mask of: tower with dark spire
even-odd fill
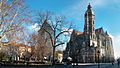
[[[64,58],[71,57],[73,61],[85,63],[89,63],[102,62],[100,63],[104,62],[103,63],[113,62],[114,60],[114,52],[113,48],[112,39],[107,32],[104,32],[103,28],[101,28],[95,29],[95,15],[90,4],[89,4],[87,8],[87,11],[85,13],[85,18],[84,31],[83,33],[79,32],[81,31],[73,30],[69,43],[67,45],[66,49],[64,53]],[[100,52],[99,59],[101,61],[98,61],[98,51]]]
[[[90,4],[89,4],[87,8],[87,11],[85,13],[85,19],[84,30],[85,38],[89,39],[88,40],[87,43],[88,41],[91,47],[93,45],[92,42],[95,41],[95,17],[94,13]]]

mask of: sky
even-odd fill
[[[98,28],[103,27],[104,31],[108,31],[108,32],[112,38],[113,39],[113,43],[115,58],[120,57],[120,43],[119,45],[120,39],[120,28],[119,30],[120,24],[120,1],[118,0],[26,0],[26,2],[30,7],[33,10],[50,10],[55,12],[56,13],[64,15],[68,18],[69,22],[70,21],[75,25],[77,26],[74,29],[81,31],[83,31],[84,23],[84,14],[87,9],[88,4],[90,3],[95,14],[95,27]],[[33,25],[32,27],[34,27]]]

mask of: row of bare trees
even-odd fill
[[[34,33],[30,35],[30,40],[29,41],[33,48],[32,53],[32,59],[33,57],[35,61],[40,61],[40,59],[42,63],[43,61],[45,56],[46,57],[51,55],[51,46],[47,45],[47,41],[44,41],[46,40],[42,38],[42,36],[37,33]]]
[[[18,39],[19,38],[20,40],[20,37],[19,36],[25,32],[22,30],[26,29],[24,27],[25,23],[32,22],[29,18],[31,17],[30,12],[32,11],[28,10],[28,8],[25,4],[24,0],[0,0],[0,41],[4,39],[6,37],[8,38],[6,39],[13,40],[14,38],[14,41]]]
[[[29,11],[29,7],[25,4],[25,0],[0,0],[0,42],[3,43],[1,42],[6,42],[7,45],[8,43],[7,47],[5,48],[3,44],[0,44],[0,46],[2,46],[0,50],[0,53],[6,54],[10,56],[8,57],[11,57],[20,51],[17,51],[19,50],[14,48],[14,44],[10,45],[8,44],[10,43],[15,43],[13,42],[21,43],[25,43],[26,41],[25,42],[26,38],[26,32],[25,32],[26,30],[25,25],[32,22],[33,21],[29,18],[33,17],[30,15],[31,11],[30,9]]]
[[[49,45],[50,48],[50,46],[51,44],[52,55],[53,53],[52,58],[53,56],[52,61],[53,59],[52,64],[56,64],[55,63],[54,59],[55,61],[55,55],[56,47],[61,45],[65,44],[65,41],[66,40],[68,40],[64,38],[65,39],[64,41],[62,38],[67,35],[69,34],[71,33],[69,33],[72,27],[72,26],[67,20],[65,17],[66,16],[58,15],[50,11],[40,11],[38,12],[37,21],[34,23],[38,23],[38,27],[44,31],[47,35],[47,38],[44,39],[42,38],[43,36],[42,35],[43,32],[39,33],[38,35],[34,35],[34,40],[33,44],[34,42],[33,46],[34,44],[39,46],[40,47],[42,48],[38,48],[38,52],[40,53],[40,51],[44,52],[44,53],[48,51],[50,52],[49,47],[48,49],[47,45]],[[48,41],[52,43],[46,45],[45,45]],[[43,26],[44,23],[45,25],[45,23],[49,24],[47,26]],[[51,28],[46,28],[46,27],[50,27]],[[41,35],[39,35],[40,33]],[[40,36],[41,36],[42,36],[41,38]],[[38,41],[35,41],[36,40]],[[42,50],[43,49],[45,50]],[[42,56],[42,53],[41,54]]]
[[[37,17],[34,23],[37,23],[39,28],[44,30],[44,31],[47,35],[48,36],[49,36],[49,40],[47,40],[48,38],[44,39],[41,37],[44,37],[40,35],[43,33],[37,33],[37,31],[32,33],[27,39],[27,41],[25,37],[27,37],[24,35],[28,35],[25,31],[26,27],[25,29],[25,24],[32,22],[32,20],[30,20],[31,16],[30,14],[31,12],[28,7],[28,6],[25,5],[25,0],[0,0],[0,41],[4,39],[6,36],[7,38],[7,40],[11,41],[15,41],[19,40],[19,42],[23,41],[24,40],[34,46],[35,48],[32,53],[34,53],[37,61],[37,59],[43,59],[45,55],[50,54],[52,54],[53,58],[52,57],[53,63],[54,65],[55,63],[54,61],[55,57],[55,53],[56,47],[64,44],[67,39],[63,40],[63,36],[67,35],[72,27],[72,25],[67,20],[65,16],[56,14],[50,11],[40,11],[37,13]],[[49,24],[52,30],[52,34],[50,30],[46,29],[43,26],[42,28],[42,24],[46,21]],[[46,44],[46,42],[50,42],[50,45]],[[29,38],[29,42],[28,40]]]

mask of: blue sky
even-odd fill
[[[119,52],[120,47],[120,43],[119,45],[120,39],[120,28],[119,30],[120,24],[120,1],[118,0],[33,0],[35,1],[31,0],[27,0],[27,4],[32,8],[30,9],[37,10],[50,10],[55,12],[56,13],[61,14],[67,16],[68,20],[72,22],[72,23],[77,26],[74,28],[80,31],[83,31],[84,21],[84,14],[87,8],[87,6],[90,2],[92,6],[95,14],[95,18],[96,28],[98,28],[103,27],[105,31],[107,30],[110,35],[113,39],[114,49],[115,53],[115,57],[119,57],[120,55],[120,50]]]

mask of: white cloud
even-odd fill
[[[39,25],[36,23],[32,25],[31,28],[34,29]]]
[[[62,50],[62,51],[66,49],[66,45],[68,45],[66,43],[57,47],[57,50]]]
[[[109,35],[113,40],[114,38],[114,36],[113,35],[109,33]]]
[[[113,39],[114,49],[114,53],[116,58],[120,57],[120,35],[118,35]]]
[[[120,34],[116,34],[116,35],[109,34],[109,35],[112,39],[113,43],[114,54],[115,58],[116,58],[120,57]]]
[[[68,32],[63,33],[64,35],[68,35],[72,33],[73,29],[64,28],[62,31],[70,31]]]
[[[37,31],[39,30],[38,24],[36,23],[30,26],[30,30]]]
[[[118,35],[113,35],[115,36],[109,35],[112,37],[113,41],[113,45],[115,58],[116,58],[120,57],[120,34],[116,34]]]

